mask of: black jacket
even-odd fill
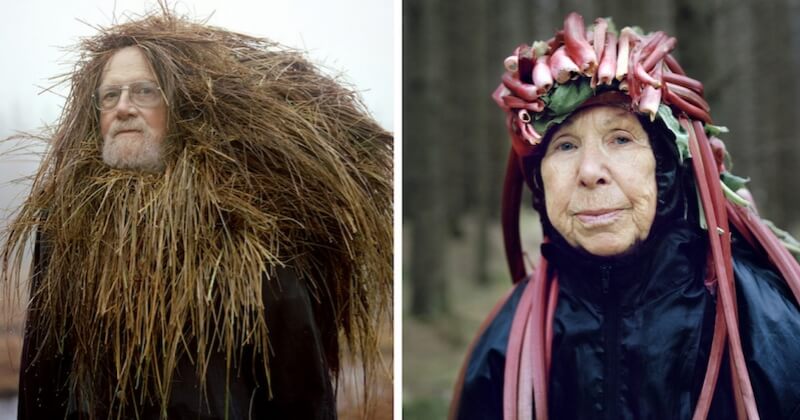
[[[690,419],[699,396],[708,362],[715,317],[715,298],[704,285],[707,242],[705,235],[685,222],[676,222],[662,234],[648,240],[633,254],[618,258],[598,258],[583,254],[558,241],[543,245],[542,252],[557,272],[560,289],[553,327],[552,362],[548,395],[550,419]],[[739,240],[734,240],[733,259],[743,350],[762,419],[800,419],[800,310],[786,284],[761,255],[752,251]],[[458,419],[501,419],[505,355],[509,332],[515,309],[526,283],[522,282],[480,338],[470,356],[459,406]],[[728,360],[723,363],[709,419],[735,419]]]
[[[270,382],[273,398],[268,397],[266,376],[257,358],[254,362],[251,349],[244,349],[241,366],[235,367],[230,382],[230,399],[228,403],[228,419],[301,419],[330,420],[336,418],[336,403],[322,341],[325,337],[315,320],[314,309],[309,292],[304,282],[288,269],[281,269],[274,280],[265,285],[263,295],[269,327],[270,349]],[[70,373],[71,354],[68,346],[61,351],[54,348],[43,348],[31,324],[33,314],[29,313],[23,346],[20,376],[18,419],[74,419],[87,417],[70,407],[68,378]],[[224,419],[226,403],[226,361],[223,353],[213,353],[210,358],[206,378],[207,400],[203,399],[194,367],[186,356],[180,359],[173,380],[173,386],[167,411],[169,419]],[[140,419],[160,419],[160,406],[139,407]],[[34,252],[35,266],[40,267],[48,253],[38,240]],[[32,287],[35,291],[38,276],[34,276]],[[252,361],[254,366],[243,365]]]

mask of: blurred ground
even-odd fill
[[[17,394],[19,363],[22,346],[22,335],[24,315],[20,299],[25,299],[25,297],[10,295],[0,286],[0,331],[0,398],[4,399]],[[0,410],[0,415],[4,415],[7,410]]]
[[[385,325],[381,335],[381,354],[383,358],[384,369],[375,376],[371,382],[365,385],[369,387],[370,397],[366,405],[362,394],[365,386],[363,379],[363,370],[358,362],[350,361],[345,362],[343,366],[343,372],[340,376],[340,386],[337,397],[337,404],[339,419],[344,420],[358,419],[373,420],[391,420],[393,415],[393,346],[394,342],[391,322]]]
[[[501,228],[497,226],[492,227],[489,235],[491,254],[489,264],[490,283],[482,287],[476,283],[474,254],[476,233],[475,224],[467,219],[462,226],[464,230],[463,237],[448,244],[448,259],[450,314],[428,322],[424,322],[409,316],[407,311],[410,301],[404,300],[403,338],[403,420],[428,420],[445,419],[452,395],[454,383],[468,347],[481,323],[495,304],[512,286],[506,265]],[[534,259],[538,258],[538,245],[541,235],[537,216],[531,211],[523,213],[521,225],[524,247]],[[411,243],[405,235],[411,235],[414,230],[404,226],[404,244]],[[411,296],[408,281],[404,281],[404,296]],[[405,249],[403,255],[411,255]]]
[[[451,295],[458,303],[453,305],[454,314],[431,323],[424,323],[409,317],[404,317],[403,354],[403,420],[445,419],[452,394],[454,382],[463,361],[467,347],[473,338],[478,327],[495,303],[510,287],[510,283],[498,279],[486,288],[466,283]]]
[[[17,404],[16,399],[18,384],[19,363],[22,346],[21,334],[24,317],[21,308],[22,307],[16,297],[10,298],[4,293],[3,298],[0,302],[0,420],[16,419]]]

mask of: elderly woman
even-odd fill
[[[512,144],[504,193],[503,219],[507,255],[516,286],[497,306],[482,327],[462,370],[451,411],[451,419],[716,418],[800,418],[800,267],[775,234],[758,217],[739,179],[724,168],[724,144],[714,136],[725,129],[711,124],[701,84],[688,77],[670,54],[676,40],[660,32],[645,35],[626,27],[617,34],[603,18],[587,29],[581,16],[573,13],[566,18],[564,28],[548,41],[518,48],[505,62],[507,71],[493,97],[506,113]],[[538,265],[531,276],[526,275],[520,244],[518,217],[523,182],[531,188],[545,236]]]

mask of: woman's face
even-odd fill
[[[633,114],[621,108],[609,106],[596,106],[579,111],[557,128],[549,143],[541,165],[541,175],[544,186],[547,215],[555,228],[573,247],[582,248],[594,255],[603,256],[617,255],[629,250],[635,243],[647,237],[656,212],[657,192],[655,177],[655,160],[648,136],[638,120]]]

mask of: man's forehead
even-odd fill
[[[114,84],[119,84],[145,80],[157,81],[150,64],[142,50],[136,46],[128,46],[120,49],[114,52],[103,67],[103,71],[101,77],[101,84],[105,85]]]

